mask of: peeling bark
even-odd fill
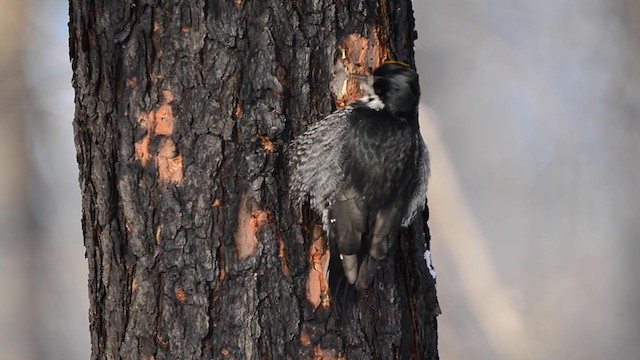
[[[437,358],[436,316],[438,311],[434,282],[421,256],[429,243],[428,229],[421,219],[402,238],[369,293],[359,298],[358,309],[350,321],[337,321],[327,297],[321,270],[327,251],[315,217],[307,209],[292,204],[288,196],[287,145],[299,132],[356,96],[358,88],[349,82],[348,74],[363,73],[389,57],[413,63],[413,16],[410,0],[351,1],[323,0],[287,1],[224,1],[110,2],[70,0],[70,47],[76,95],[75,133],[83,206],[82,224],[89,267],[90,321],[93,359],[350,359]]]

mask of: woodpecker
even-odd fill
[[[386,259],[390,248],[398,237],[401,226],[408,227],[425,205],[429,173],[429,157],[427,147],[419,132],[418,109],[420,94],[417,74],[404,63],[389,62],[383,64],[362,82],[364,97],[332,113],[294,140],[290,165],[292,194],[299,200],[309,199],[312,208],[322,215],[324,228],[330,241],[329,287],[333,299],[350,287],[362,292],[370,286],[380,263]]]

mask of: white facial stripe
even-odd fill
[[[384,104],[381,100],[377,95],[369,95],[364,97],[360,100],[362,101],[370,108],[376,110],[380,110],[384,108]]]

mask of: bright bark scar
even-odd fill
[[[268,136],[266,136],[259,134],[259,137],[261,145],[267,154],[271,155],[275,152],[276,148],[275,144],[270,140]]]
[[[176,298],[179,302],[184,303],[186,302],[186,294],[183,288],[179,284],[175,286],[174,290]]]
[[[269,222],[268,212],[256,208],[254,202],[243,196],[241,200],[238,215],[238,223],[236,231],[234,235],[234,240],[239,260],[245,260],[255,252],[258,242],[257,233],[260,228]]]
[[[140,141],[136,142],[134,146],[136,159],[140,160],[143,166],[146,166],[151,159],[150,142],[152,133],[155,126],[155,111],[151,110],[150,112],[141,114],[138,119],[141,126],[146,129],[146,134]]]
[[[182,162],[182,156],[176,153],[176,148],[174,143],[170,138],[166,138],[161,141],[158,151],[157,161],[158,171],[158,177],[160,185],[166,185],[170,183],[179,183],[183,181]]]
[[[331,92],[338,107],[342,107],[362,97],[364,94],[361,89],[359,81],[351,75],[367,75],[371,69],[377,68],[386,60],[390,59],[390,51],[386,41],[383,38],[382,33],[377,25],[373,25],[371,29],[370,34],[368,38],[356,33],[348,34],[339,44],[339,53],[341,54],[335,62],[331,83]]]
[[[289,276],[289,270],[287,260],[286,261],[285,242],[284,237],[279,232],[278,236],[279,248],[279,256],[282,266],[282,271],[285,276]]]
[[[335,349],[324,349],[319,346],[321,345],[317,345],[313,348],[313,352],[310,359],[315,360],[342,360],[345,358],[342,356],[337,354]]]
[[[172,115],[171,105],[165,104],[160,107],[156,113],[156,120],[155,135],[171,135],[173,132],[174,122],[173,113]]]
[[[151,157],[150,152],[150,137],[148,133],[139,141],[134,145],[135,151],[135,157],[141,162],[143,166],[146,166],[149,161]]]
[[[300,334],[300,340],[303,345],[308,345],[312,342],[311,341],[310,337],[306,329],[303,328]]]
[[[154,159],[158,169],[158,183],[164,187],[169,183],[177,184],[183,182],[183,159],[171,137],[174,131],[175,125],[175,120],[170,103],[173,101],[174,97],[172,92],[168,90],[162,90],[163,102],[158,108],[142,114],[137,118],[140,124],[146,131],[144,137],[134,144],[134,148],[135,158],[140,161],[143,166],[147,166]],[[150,148],[151,140],[158,136],[162,137],[156,152]]]
[[[175,121],[173,115],[172,108],[170,104],[173,101],[174,97],[171,91],[167,90],[163,90],[162,92],[164,99],[163,103],[156,112],[155,133],[157,135],[165,135],[169,136],[173,133],[174,129],[174,125]]]
[[[309,262],[309,271],[307,283],[307,298],[312,305],[316,308],[321,304],[325,307],[330,306],[328,296],[326,296],[328,289],[328,285],[324,270],[329,260],[329,253],[327,243],[320,226],[315,226],[313,230],[313,238],[315,239],[310,246],[308,262]]]

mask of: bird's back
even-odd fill
[[[395,116],[384,110],[374,110],[362,105],[354,108],[350,118],[351,124],[346,134],[346,143],[344,151],[345,165],[345,188],[351,187],[361,196],[366,208],[373,212],[389,207],[394,202],[406,203],[412,189],[415,173],[413,168],[415,161],[415,153],[417,148],[415,131],[409,121]]]

